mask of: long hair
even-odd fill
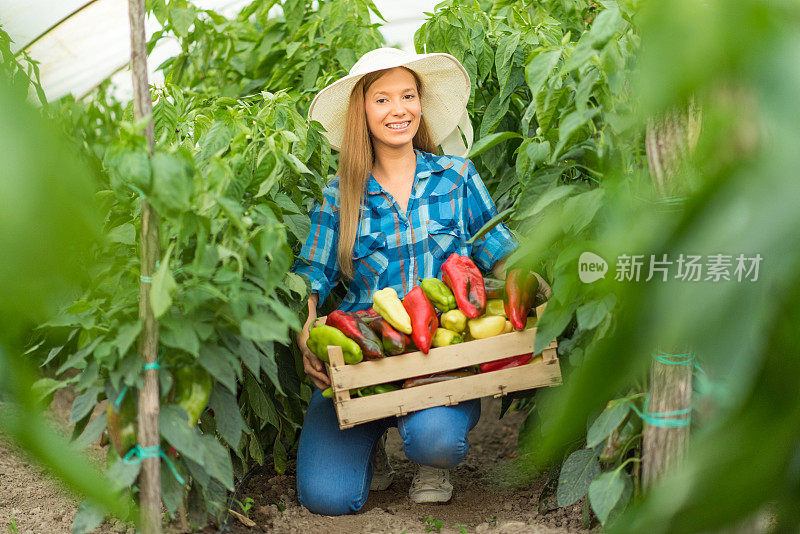
[[[351,280],[354,275],[352,256],[360,220],[361,208],[368,179],[374,163],[374,149],[367,122],[364,102],[366,93],[370,86],[388,70],[381,70],[365,74],[355,86],[351,92],[345,119],[345,127],[339,159],[339,185],[340,197],[339,226],[337,255],[340,271],[346,279]],[[437,148],[434,144],[424,116],[420,116],[419,127],[412,141],[413,147],[426,152],[437,153]],[[424,100],[424,88],[421,80],[413,70],[407,69],[415,79],[420,101]]]

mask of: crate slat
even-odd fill
[[[332,363],[330,370],[332,381],[335,385],[333,389],[351,389],[466,367],[499,359],[531,352],[535,343],[536,327],[520,332],[513,332],[479,340],[431,349],[427,355],[419,351],[371,361],[364,361],[356,365],[335,365],[330,357]],[[554,341],[549,347],[556,346]]]
[[[542,359],[519,367],[485,373],[364,397],[335,402],[341,429],[349,428],[357,424],[392,416],[401,416],[411,412],[433,407],[452,405],[467,400],[490,396],[497,396],[520,390],[558,385],[562,384],[560,367],[554,348],[547,348],[542,355]]]

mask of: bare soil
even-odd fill
[[[451,501],[443,505],[418,505],[409,500],[408,491],[415,467],[402,452],[400,437],[395,428],[389,430],[387,452],[395,472],[394,481],[388,490],[371,493],[360,513],[348,516],[331,517],[312,514],[297,502],[293,461],[282,476],[267,467],[256,473],[242,490],[239,502],[253,501],[246,514],[257,524],[248,528],[232,517],[229,522],[230,531],[237,534],[257,532],[295,533],[326,532],[354,534],[367,533],[415,533],[438,532],[564,534],[589,532],[581,528],[582,501],[568,508],[555,508],[549,474],[531,476],[526,474],[525,462],[517,457],[516,436],[525,414],[519,411],[509,413],[499,421],[500,402],[493,399],[483,399],[481,420],[469,435],[471,445],[466,460],[450,473],[455,492]],[[0,532],[11,532],[11,524],[19,534],[69,534],[78,501],[60,485],[0,436]],[[55,427],[69,433],[68,416],[73,396],[67,392],[59,392],[50,408]],[[94,532],[134,534],[135,530],[129,525],[114,521],[103,525]],[[95,443],[88,451],[100,467],[105,456],[103,447]],[[169,525],[167,532],[180,533],[178,525]],[[203,532],[218,532],[217,526],[209,525]]]

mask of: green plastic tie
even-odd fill
[[[644,422],[651,426],[666,428],[678,428],[690,425],[691,421],[691,415],[692,407],[688,408],[665,412],[648,412],[649,402],[649,394],[645,401],[644,410],[640,411],[633,403],[630,407],[639,415]],[[682,418],[674,418],[680,416],[686,416]]]
[[[146,199],[147,197],[143,191],[141,189],[134,185],[129,183],[124,184],[135,192],[139,194],[139,195],[142,199]]]
[[[140,276],[140,278],[141,282],[149,284],[152,284],[152,277],[150,276]]]
[[[128,389],[128,385],[124,386],[114,403],[115,408],[119,409],[120,406],[123,401]]]
[[[123,459],[124,463],[129,465],[139,463],[144,459],[149,458],[163,458],[166,462],[172,473],[178,482],[183,486],[186,482],[180,475],[170,459],[159,446],[145,447],[141,447],[137,445],[130,450]]]

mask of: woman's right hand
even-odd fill
[[[311,326],[317,318],[316,311],[318,296],[315,292],[309,299],[309,315],[305,325],[297,337],[297,343],[303,357],[304,370],[316,387],[323,390],[330,386],[330,380],[323,362],[308,348],[307,343]]]

